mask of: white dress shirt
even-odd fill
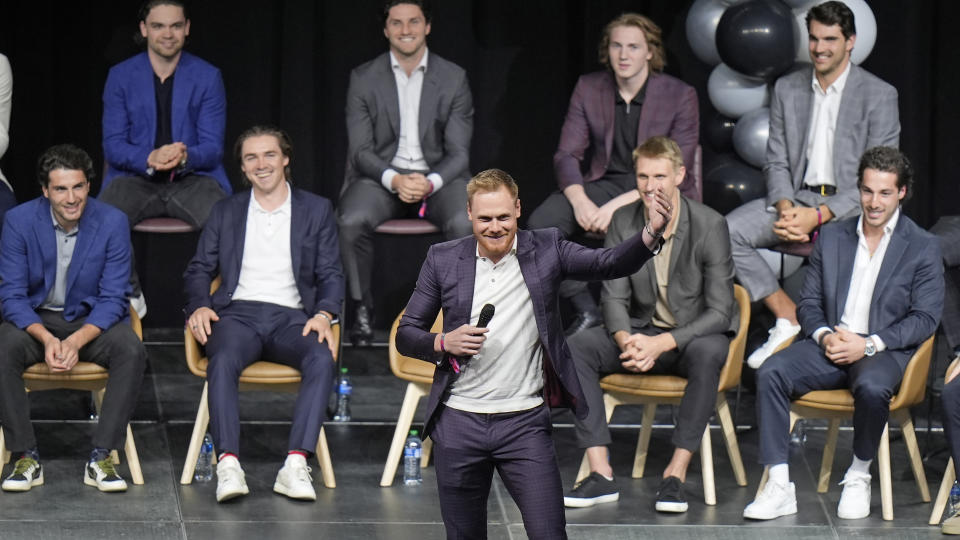
[[[397,152],[390,164],[395,168],[388,168],[382,173],[381,183],[388,191],[395,192],[391,183],[398,169],[429,173],[430,167],[423,157],[419,132],[419,115],[423,81],[428,67],[428,50],[424,48],[424,54],[417,66],[409,76],[400,65],[393,52],[388,52],[397,87],[400,118],[400,131]],[[443,186],[443,178],[438,173],[431,173],[426,176],[433,186],[433,194]]]
[[[825,185],[836,186],[838,181],[834,178],[834,162],[833,155],[836,126],[842,94],[850,71],[849,61],[847,66],[840,76],[825,90],[821,87],[815,72],[812,78],[812,86],[814,95],[807,144],[807,166],[804,176],[804,184],[811,186]]]
[[[495,315],[488,325],[489,331],[479,353],[461,365],[461,373],[452,386],[446,405],[455,409],[471,412],[490,414],[528,410],[543,403],[541,392],[543,388],[543,351],[529,291],[524,281],[516,254],[517,242],[516,236],[512,249],[496,264],[477,253],[474,292],[470,320],[472,325],[477,323],[483,305],[489,303],[495,305]]]
[[[303,309],[302,302],[293,272],[290,239],[292,208],[291,201],[292,187],[287,183],[287,198],[281,206],[272,211],[267,211],[262,208],[252,192],[248,209],[244,248],[238,284],[231,300],[241,300],[265,302],[297,309]]]
[[[876,282],[890,239],[898,221],[900,212],[899,207],[884,226],[883,234],[873,255],[863,234],[863,216],[859,217],[857,228],[858,244],[844,310],[841,316],[839,326],[855,333],[866,335],[869,331],[869,313]],[[886,348],[881,338],[876,335],[870,335],[878,352]],[[818,342],[823,333],[832,329],[821,327],[814,332],[814,337]]]

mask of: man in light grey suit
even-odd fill
[[[586,329],[568,339],[589,413],[584,419],[574,418],[579,446],[586,449],[592,473],[564,497],[565,506],[580,507],[618,500],[619,494],[608,459],[607,445],[611,442],[599,379],[607,374],[638,372],[681,375],[689,381],[680,405],[677,426],[673,436],[674,454],[663,473],[655,508],[662,512],[684,512],[688,509],[683,487],[689,463],[715,406],[720,373],[727,355],[729,340],[737,325],[733,289],[733,271],[728,234],[723,217],[712,209],[679,193],[685,172],[681,150],[675,140],[656,135],[633,151],[637,187],[642,200],[622,207],[614,214],[605,240],[607,248],[618,245],[644,228],[653,192],[662,189],[673,210],[660,257],[628,277],[609,280],[603,283],[602,303],[605,326]]]
[[[837,512],[840,519],[862,519],[870,514],[871,490],[870,466],[887,423],[890,401],[902,378],[907,362],[920,344],[936,331],[943,305],[944,293],[943,269],[939,241],[901,212],[900,206],[912,192],[912,170],[907,158],[894,147],[869,148],[862,158],[857,172],[861,215],[825,226],[813,249],[801,293],[798,311],[804,337],[770,358],[757,373],[757,408],[760,438],[760,463],[769,466],[769,480],[753,502],[744,509],[744,518],[767,520],[798,512],[794,485],[788,478],[790,400],[811,391],[847,388],[853,395],[853,460],[845,475]]]
[[[762,300],[778,319],[767,341],[748,358],[749,365],[756,369],[780,345],[800,330],[794,303],[779,285],[776,276],[757,251],[781,243],[802,243],[814,241],[822,224],[859,213],[856,175],[859,157],[869,148],[876,146],[898,147],[900,129],[897,92],[893,87],[850,62],[850,55],[856,40],[854,14],[843,2],[831,1],[813,7],[807,14],[810,56],[814,69],[797,71],[781,77],[776,83],[771,104],[767,160],[764,170],[767,181],[767,198],[751,201],[727,215],[737,277],[754,301]]]
[[[420,0],[391,0],[384,8],[384,33],[390,44],[389,51],[352,70],[347,98],[346,119],[349,142],[346,178],[339,204],[338,220],[342,258],[347,275],[350,297],[357,306],[350,338],[355,345],[368,345],[372,337],[371,318],[372,305],[371,278],[373,259],[373,232],[376,226],[389,219],[406,216],[427,219],[441,229],[447,240],[471,235],[471,227],[465,212],[473,109],[468,80],[462,68],[428,51],[425,40],[431,28],[429,11]]]

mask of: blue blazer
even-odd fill
[[[69,322],[86,316],[86,321],[105,331],[129,316],[127,297],[131,264],[131,248],[128,219],[123,212],[89,197],[78,225],[78,236],[68,273],[64,317]],[[5,216],[0,253],[0,296],[4,318],[22,329],[41,320],[36,311],[55,284],[57,255],[56,238],[49,202],[44,196],[12,208]]]
[[[299,189],[292,189],[290,234],[292,266],[305,313],[311,317],[321,310],[339,315],[344,294],[344,280],[339,256],[340,252],[334,211],[330,200]],[[186,311],[187,316],[200,307],[208,307],[217,311],[229,305],[238,284],[242,261],[251,191],[247,190],[221,200],[214,205],[200,237],[196,253],[184,273],[184,289],[187,300]],[[221,285],[212,296],[209,291],[211,282],[219,274],[222,279]]]
[[[118,176],[147,176],[147,157],[154,148],[157,127],[154,73],[145,51],[114,66],[109,71],[103,93],[103,147],[107,168],[101,190]],[[217,68],[195,56],[183,51],[175,72],[172,99],[171,124],[173,140],[185,142],[189,156],[184,171],[215,178],[227,195],[233,192],[222,163],[226,117],[226,98],[221,74]]]
[[[584,418],[588,411],[575,367],[565,340],[558,302],[558,286],[564,279],[601,280],[627,276],[637,271],[652,255],[638,233],[616,247],[604,249],[592,249],[564,240],[557,228],[530,231],[518,230],[517,255],[523,277],[530,294],[541,342],[544,349],[544,400],[550,406],[572,407],[577,417]],[[438,366],[428,402],[424,436],[430,434],[438,407],[456,376],[445,361],[445,354],[434,352],[434,335],[429,331],[442,308],[444,331],[450,331],[470,321],[476,273],[476,239],[471,236],[431,246],[422,268],[416,286],[400,322],[396,340],[398,351],[402,354],[430,362]]]
[[[944,296],[943,266],[939,238],[922,229],[901,212],[885,253],[872,296],[869,317],[869,333],[878,335],[903,369],[918,346],[936,331],[943,308]],[[839,323],[846,304],[858,242],[857,228],[858,216],[825,225],[814,246],[798,305],[798,316],[804,335],[809,337],[820,327],[832,328]]]

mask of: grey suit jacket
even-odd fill
[[[937,237],[920,228],[909,218],[901,213],[886,250],[876,282],[870,306],[868,331],[882,339],[903,370],[917,346],[936,331],[942,311],[944,299],[944,281],[940,245]],[[809,259],[809,266],[802,288],[797,313],[804,335],[811,336],[818,328],[838,325],[846,304],[858,242],[857,227],[858,217],[830,224],[823,227]]]
[[[365,177],[379,181],[384,171],[391,167],[390,163],[397,151],[400,133],[400,114],[396,81],[387,52],[354,69],[351,73],[347,95],[346,122],[348,137],[348,154],[344,189],[355,179]],[[473,111],[472,98],[465,70],[430,51],[422,88],[419,115],[419,129],[421,148],[432,173],[437,173],[446,181],[461,178],[469,178],[469,153],[473,127]]]
[[[736,333],[738,316],[733,290],[734,269],[728,231],[724,218],[714,210],[696,201],[683,197],[671,251],[669,282],[667,289],[668,304],[678,324],[671,332],[680,350],[696,337],[727,332]],[[631,328],[649,324],[654,314],[658,291],[655,267],[651,262],[630,276],[604,281],[602,292],[602,305],[606,327],[611,334],[621,330],[631,332]],[[616,210],[612,218],[605,241],[607,247],[617,245],[641,230],[645,224],[644,207],[640,200]]]
[[[827,200],[826,205],[837,218],[859,214],[860,209],[856,181],[859,160],[866,149],[876,146],[898,147],[900,129],[897,92],[895,88],[856,65],[850,64],[850,71],[842,96],[836,126],[833,153],[837,194]],[[815,204],[814,193],[801,189],[806,166],[807,142],[814,97],[811,69],[789,73],[776,81],[770,108],[770,127],[764,172],[767,180],[767,204],[771,206],[783,198],[809,206]]]

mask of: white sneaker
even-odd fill
[[[870,513],[871,491],[871,474],[852,471],[847,471],[840,484],[844,486],[838,505],[837,516],[842,519],[860,519],[868,517]]]
[[[766,342],[753,352],[749,357],[747,361],[748,365],[754,369],[759,369],[766,359],[774,353],[785,342],[799,333],[801,326],[792,324],[786,319],[778,318],[774,327],[769,330],[769,336]]]
[[[144,295],[142,292],[136,297],[130,297],[129,301],[141,320],[146,316],[147,312],[147,306]]]
[[[797,513],[797,506],[794,483],[790,482],[785,486],[769,480],[755,500],[744,509],[743,517],[748,519],[765,520],[773,519],[778,517]]]
[[[315,501],[316,494],[310,474],[312,470],[307,464],[305,457],[299,454],[289,454],[283,466],[278,473],[273,489],[277,493],[282,494],[293,499]]]
[[[44,483],[42,467],[39,462],[30,457],[22,457],[15,462],[14,469],[10,475],[2,482],[2,490],[7,491],[22,492],[29,491],[32,487],[42,485]]]
[[[217,463],[217,478],[218,480],[216,494],[217,502],[223,502],[249,493],[248,487],[245,481],[245,475],[241,467],[237,458],[230,456],[226,456]]]

